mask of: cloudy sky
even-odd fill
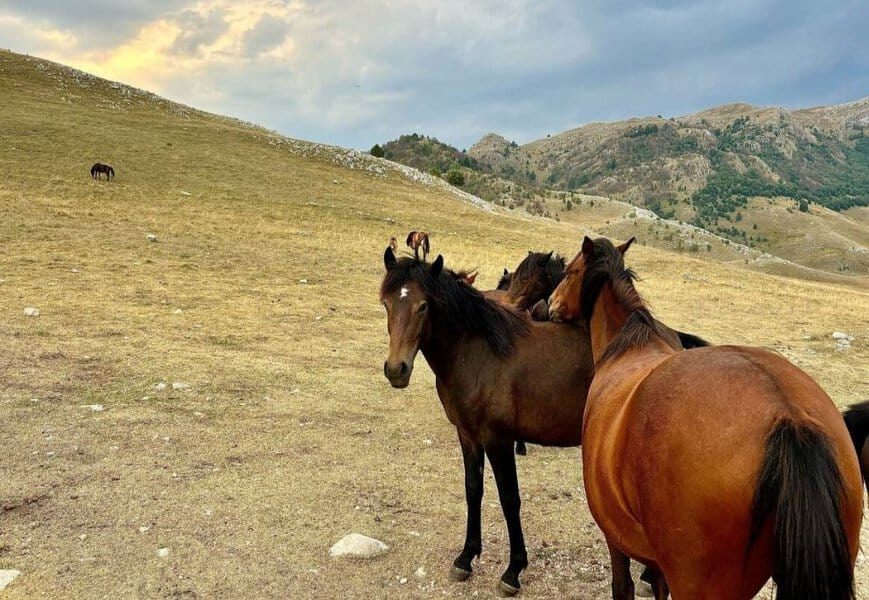
[[[490,130],[522,144],[590,122],[658,114],[674,116],[733,101],[793,108],[850,101],[869,95],[869,1],[855,0],[439,0],[0,0],[0,47],[47,58],[146,89],[195,107],[256,122],[293,137],[364,149],[406,133],[419,132],[465,149]]]

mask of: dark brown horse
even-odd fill
[[[505,267],[496,287],[497,290],[505,291],[509,288],[511,281],[512,277],[512,273],[508,271]]]
[[[91,167],[90,171],[92,178],[101,178],[99,174],[106,174],[107,180],[113,178],[115,174],[114,169],[110,165],[104,164],[97,162]]]
[[[397,259],[389,247],[384,254],[386,273],[379,294],[388,314],[389,352],[383,371],[394,388],[408,386],[416,354],[421,351],[435,375],[438,394],[450,422],[456,427],[464,459],[467,508],[467,527],[464,547],[454,562],[452,577],[462,581],[471,575],[473,558],[481,553],[481,513],[484,455],[488,458],[494,473],[510,539],[510,560],[497,586],[501,593],[514,594],[520,588],[519,575],[528,563],[520,519],[520,502],[513,444],[518,439],[550,446],[575,446],[581,442],[581,423],[587,386],[593,375],[588,333],[582,325],[575,327],[529,321],[526,314],[487,297],[464,282],[461,277],[443,268],[443,260],[440,256],[431,264],[412,258]]]
[[[623,256],[633,239],[616,249],[607,239],[584,239],[580,253],[568,264],[566,277],[550,298],[551,318],[588,323],[595,368],[583,422],[583,478],[590,509],[607,540],[613,571],[613,599],[633,599],[633,584],[627,565],[630,556],[656,569],[654,588],[657,599],[667,598],[668,586],[676,599],[750,600],[772,575],[779,600],[813,599],[846,600],[853,598],[853,569],[857,554],[863,505],[860,469],[847,428],[833,402],[810,377],[777,354],[751,347],[717,346],[680,353],[667,344],[634,286],[634,274],[624,267]]]
[[[414,257],[419,258],[419,250],[422,249],[423,257],[422,257],[425,261],[430,250],[429,234],[424,231],[411,231],[408,235],[406,241],[407,246],[411,248],[414,252]]]
[[[852,439],[853,444],[859,458],[864,484],[869,485],[869,401],[865,401],[850,406],[844,413],[843,416],[846,426]]]

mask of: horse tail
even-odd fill
[[[843,414],[843,417],[861,464],[861,470],[864,482],[869,490],[869,481],[867,481],[867,475],[869,475],[869,464],[864,464],[863,455],[863,450],[869,435],[869,400],[864,402],[851,405]]]
[[[684,349],[690,349],[711,346],[711,343],[695,335],[679,331],[676,331],[683,348]]]
[[[425,257],[430,251],[430,247],[429,238],[427,234],[426,233],[423,237],[422,241],[423,245],[424,255]]]
[[[413,247],[414,238],[417,232],[415,231],[411,231],[408,235],[406,241],[406,245],[410,247]]]
[[[759,475],[752,506],[752,523],[749,547],[753,544],[770,514],[774,517],[773,532],[773,578],[777,586],[777,600],[852,600],[854,596],[854,577],[847,536],[841,512],[845,490],[842,476],[827,435],[810,426],[782,419],[774,428],[766,440],[766,451]]]
[[[108,168],[107,177],[110,173],[111,177],[113,177],[115,176],[115,172],[113,168],[110,165]]]

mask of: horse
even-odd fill
[[[482,551],[481,522],[484,456],[488,458],[493,470],[510,541],[510,560],[496,587],[501,594],[514,595],[520,588],[519,576],[528,564],[520,518],[520,503],[513,442],[519,439],[548,446],[575,446],[581,444],[581,423],[587,387],[593,373],[588,333],[583,324],[575,327],[531,321],[526,314],[489,297],[465,283],[461,276],[445,268],[441,255],[431,264],[412,256],[397,259],[390,247],[383,253],[386,272],[380,288],[380,300],[386,308],[389,337],[389,353],[384,365],[384,374],[394,388],[404,388],[409,384],[416,354],[421,351],[436,377],[436,388],[447,417],[456,428],[464,461],[467,520],[465,543],[450,572],[453,580],[464,581],[473,574],[472,562]]]
[[[397,241],[395,237],[391,236],[389,240],[389,246],[393,251],[395,254],[397,251]]]
[[[568,264],[566,276],[549,299],[552,320],[582,322],[589,327],[595,372],[588,395],[582,430],[583,479],[590,510],[606,539],[612,564],[612,597],[617,600],[633,598],[633,583],[628,566],[630,556],[654,569],[653,590],[660,600],[671,590],[674,598],[750,600],[772,575],[779,600],[811,599],[840,600],[853,599],[854,571],[863,506],[861,473],[848,430],[833,402],[809,376],[777,354],[754,347],[714,346],[678,353],[664,339],[634,285],[635,274],[624,266],[624,256],[634,239],[616,248],[609,240],[584,238],[579,254]]]
[[[406,245],[414,251],[414,256],[418,259],[420,247],[422,249],[423,255],[423,260],[427,259],[427,255],[430,251],[430,245],[428,232],[423,231],[411,231],[408,235],[406,241]]]
[[[869,407],[869,401],[865,401],[850,406],[843,414],[844,421],[851,437],[853,445],[860,461],[861,473],[864,481],[869,491],[869,442]]]
[[[104,164],[97,162],[91,167],[90,171],[92,178],[96,178],[99,179],[101,173],[105,173],[107,177],[107,180],[113,178],[115,174],[114,169],[110,165]]]
[[[508,271],[508,269],[504,267],[502,276],[501,276],[495,290],[505,291],[509,288],[512,278],[512,273]]]

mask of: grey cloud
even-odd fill
[[[288,34],[290,27],[289,23],[282,19],[268,14],[265,14],[257,23],[245,36],[244,40],[245,54],[249,57],[255,57],[282,44]]]
[[[183,31],[176,40],[171,51],[176,54],[195,55],[199,53],[202,47],[213,43],[228,29],[228,25],[224,18],[223,13],[217,10],[213,10],[205,14],[190,10],[182,12],[174,21]]]

